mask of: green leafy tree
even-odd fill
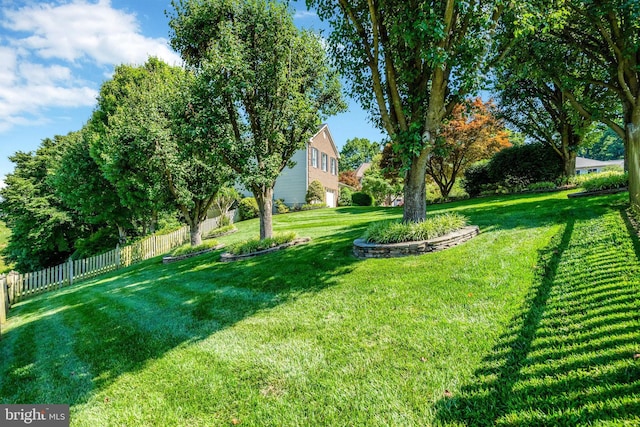
[[[588,158],[603,161],[624,159],[624,144],[619,135],[610,128],[601,124],[592,127],[585,136],[585,142],[578,151],[578,155]]]
[[[155,74],[166,72],[166,66],[158,59],[150,58],[144,66],[121,65],[116,67],[113,77],[102,85],[98,99],[98,103],[86,128],[91,155],[102,171],[105,177],[115,189],[122,205],[131,210],[134,217],[142,220],[142,234],[154,230],[159,213],[175,209],[169,204],[170,196],[160,174],[160,165],[153,161],[155,147],[149,144],[138,144],[138,135],[132,133],[127,135],[124,128],[115,131],[117,127],[114,123],[114,116],[119,114],[122,121],[135,97],[140,98],[140,87],[149,86],[149,81],[154,79]]]
[[[296,151],[304,147],[326,116],[334,114],[345,109],[336,72],[329,67],[324,49],[318,36],[311,33],[297,30],[287,6],[278,2],[254,0],[249,1],[225,0],[197,1],[172,2],[176,12],[169,21],[172,29],[171,44],[197,74],[199,101],[194,103],[194,109],[202,120],[201,130],[207,134],[215,149],[236,172],[242,184],[254,194],[260,213],[260,239],[271,237],[273,233],[272,220],[273,189],[276,179],[284,168],[293,166],[291,158]]]
[[[450,0],[417,1],[383,0],[361,0],[351,1],[307,0],[307,5],[315,8],[319,16],[333,27],[330,37],[331,51],[342,73],[351,83],[351,93],[388,134],[395,154],[399,160],[404,179],[404,205],[403,220],[409,222],[423,221],[426,216],[426,194],[425,179],[427,163],[443,120],[450,114],[454,106],[478,87],[493,32],[503,8],[503,1],[466,2]]]
[[[346,171],[355,170],[363,163],[371,162],[374,156],[381,152],[381,143],[373,142],[365,138],[355,138],[347,140],[340,152],[340,157],[339,168],[340,172]]]
[[[402,196],[402,181],[394,177],[385,176],[380,165],[382,158],[382,154],[377,154],[372,160],[372,165],[364,174],[362,181],[362,192],[369,194],[373,197],[375,204],[379,206],[384,205],[390,206],[392,202]]]
[[[560,64],[548,61],[543,62],[538,66],[546,66],[549,73],[563,90],[574,108],[586,119],[605,123],[623,139],[625,147],[625,161],[629,171],[629,193],[631,205],[637,209],[640,205],[640,8],[637,1],[617,1],[568,0],[563,2],[554,2],[546,0],[530,0],[522,3],[523,12],[519,17],[518,23],[523,37],[530,42],[550,40],[550,45],[558,46],[565,51],[579,53],[579,61],[574,63],[569,73],[561,72],[564,68]],[[618,100],[621,109],[612,108],[583,93],[584,84],[596,86]]]
[[[132,229],[134,220],[132,211],[122,204],[115,187],[106,179],[90,153],[90,148],[84,132],[80,131],[67,135],[69,142],[64,148],[53,172],[52,183],[56,194],[68,208],[77,212],[84,222],[97,226],[107,226],[112,228],[117,232],[120,242],[125,242],[128,230]]]
[[[202,245],[201,226],[221,187],[230,180],[231,174],[219,155],[213,150],[206,134],[198,131],[199,121],[198,112],[194,111],[192,100],[193,75],[177,67],[171,67],[152,57],[144,69],[151,70],[146,78],[131,90],[121,108],[110,116],[107,135],[118,145],[149,154],[147,162],[155,172],[148,175],[149,180],[162,183],[167,189],[172,199],[190,228],[191,246]]]
[[[51,172],[55,166],[61,150],[68,140],[65,136],[57,136],[53,139],[44,139],[35,153],[18,152],[9,158],[14,164],[14,171],[6,176],[5,187],[0,190],[0,210],[1,218],[11,230],[11,236],[8,244],[2,252],[6,260],[14,263],[17,270],[23,272],[32,271],[57,265],[65,261],[74,252],[74,243],[78,238],[87,236],[91,231],[71,210],[67,208],[57,196],[51,181]]]

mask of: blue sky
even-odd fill
[[[8,157],[17,151],[34,151],[43,139],[79,130],[90,117],[101,84],[110,78],[115,66],[122,63],[142,65],[150,55],[159,57],[172,64],[179,64],[179,57],[168,45],[169,28],[165,10],[173,11],[170,0],[0,0],[0,181],[14,168]],[[339,149],[350,138],[363,137],[379,141],[383,135],[369,123],[368,116],[350,99],[348,112],[326,120]],[[306,9],[303,1],[291,2],[297,27],[326,33],[329,29],[317,17],[315,13]]]

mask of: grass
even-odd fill
[[[402,217],[400,209],[351,207],[274,216],[275,230],[313,237],[311,243],[237,263],[219,263],[220,250],[175,264],[161,265],[157,259],[19,303],[12,311],[0,345],[0,403],[70,403],[72,426],[118,425],[131,426],[216,425],[281,426],[316,425],[418,426],[441,425],[638,425],[640,418],[640,362],[632,357],[640,351],[640,245],[621,216],[628,194],[569,200],[563,192],[482,198],[430,207],[432,213],[457,212],[480,226],[483,233],[460,246],[424,256],[360,261],[351,256],[352,241],[360,236],[370,222]],[[220,238],[227,246],[258,234],[257,220],[238,223],[238,233]]]
[[[445,213],[428,217],[425,221],[418,223],[406,223],[399,221],[383,221],[372,223],[366,230],[363,238],[368,242],[374,242],[383,244],[425,240],[432,239],[443,236],[454,231],[459,230],[467,225],[467,219],[463,216],[457,213]]]

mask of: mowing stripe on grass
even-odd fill
[[[457,422],[467,425],[590,425],[597,423],[624,425],[640,425],[640,365],[633,355],[640,352],[640,262],[619,211],[611,211],[601,216],[577,221],[571,220],[542,258],[549,260],[540,282],[522,314],[514,318],[511,326],[477,372],[475,382],[462,388],[459,396],[441,402],[441,419],[444,423]]]

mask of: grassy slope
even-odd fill
[[[351,242],[369,221],[401,215],[399,210],[353,208],[304,212],[275,217],[275,230],[292,230],[314,239],[310,244],[239,263],[221,264],[218,252],[175,264],[160,265],[158,259],[55,293],[27,301],[12,310],[7,332],[0,344],[0,403],[72,403],[72,425],[230,425],[235,418],[245,425],[575,425],[580,423],[631,424],[640,422],[640,366],[631,356],[640,350],[640,300],[637,238],[631,239],[619,213],[626,196],[568,200],[564,193],[469,201],[433,207],[433,211],[455,210],[468,216],[484,233],[463,245],[440,253],[400,259],[358,261],[350,256]],[[257,221],[238,224],[239,232],[219,239],[227,244],[257,234]]]

